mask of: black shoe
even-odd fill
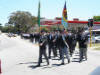
[[[61,63],[61,65],[65,65],[65,63]]]
[[[57,56],[54,56],[55,59]]]
[[[87,58],[84,59],[87,61]]]
[[[79,63],[83,62],[81,61],[83,60],[79,60]]]
[[[43,61],[40,61],[40,63],[43,63]]]
[[[62,57],[60,57],[60,59],[61,61]]]
[[[37,65],[36,66],[36,67],[40,67],[40,64],[39,64]]]
[[[49,65],[49,62],[46,64]]]
[[[50,59],[51,59],[51,57],[47,57]]]
[[[70,55],[72,58],[72,53]]]
[[[68,63],[70,63],[70,59],[68,59]]]

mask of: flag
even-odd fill
[[[68,20],[67,13],[66,2],[65,3],[62,15],[62,22],[61,22],[65,29],[67,29],[68,25]]]
[[[40,28],[40,3],[39,1],[38,12],[38,25]]]

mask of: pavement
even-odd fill
[[[50,60],[50,65],[48,66],[47,67],[46,62],[47,61],[43,60],[43,64],[42,62],[41,67],[34,67],[37,65],[38,59],[39,49],[38,45],[30,43],[28,40],[24,40],[19,37],[20,36],[16,37],[11,37],[11,38],[5,35],[6,34],[1,34],[0,37],[0,57],[2,64],[1,63],[2,69],[2,74],[0,75],[100,75],[100,51],[93,50],[93,48],[88,48],[88,60],[86,61],[81,62],[83,63],[79,63],[79,53],[77,48],[74,54],[71,58],[71,63],[68,64],[66,58],[65,61],[66,64],[64,65],[60,65],[61,61],[62,60],[58,60],[58,58],[52,58],[52,60]]]

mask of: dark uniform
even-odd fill
[[[61,45],[61,41],[60,43],[61,39],[60,41],[61,37],[61,34],[59,32],[56,39],[56,44],[57,48],[59,51],[60,59],[62,58]]]
[[[67,40],[69,47],[70,55],[72,56],[73,53],[75,49],[76,45],[76,35],[73,33],[71,33],[71,34],[67,36]]]
[[[57,55],[56,48],[55,47],[56,43],[55,42],[55,38],[54,34],[50,33],[48,36],[48,40],[49,52],[48,50],[49,54],[49,58],[51,58],[51,52],[52,50],[55,58]]]
[[[33,42],[34,38],[34,34],[30,34],[30,42],[34,43]]]
[[[87,35],[82,32],[79,34],[78,33],[78,37],[79,47],[80,57],[79,61],[81,62],[84,58],[87,60],[87,47],[88,39]]]
[[[70,33],[68,33],[67,38],[68,39],[66,39],[69,46],[69,50],[71,56],[72,54],[72,41],[73,43],[72,38],[72,34]]]
[[[61,47],[62,60],[62,64],[61,62],[62,66],[64,63],[64,55],[65,53],[67,60],[68,58],[68,63],[70,63],[69,51],[69,47],[66,41],[66,33],[65,35],[63,31],[60,39]]]
[[[47,65],[49,65],[49,61],[46,53],[46,50],[47,38],[45,35],[40,35],[39,44],[39,58],[38,65],[39,67],[42,62],[42,56],[43,54],[47,62]],[[42,31],[42,33],[43,33],[43,32]]]
[[[73,48],[72,49],[74,53],[77,41],[77,35],[73,33],[72,36],[72,40],[73,40],[72,44]]]

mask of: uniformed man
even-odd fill
[[[52,51],[55,58],[57,56],[56,47],[55,48],[56,44],[56,40],[55,37],[54,32],[50,32],[52,33],[49,33],[48,38],[48,42],[49,50],[48,48],[49,52],[48,50],[49,54],[48,52],[49,58],[50,60],[51,58],[51,53]]]
[[[46,53],[46,50],[47,38],[44,31],[41,31],[39,42],[39,59],[37,67],[38,65],[39,67],[42,62],[42,56],[43,54],[47,62],[47,65],[49,65],[49,61]]]
[[[73,46],[72,49],[72,55],[74,53],[77,41],[77,36],[74,32],[72,35],[72,41],[73,39],[72,46]]]
[[[56,44],[57,48],[59,50],[60,60],[62,58],[61,45],[60,39],[61,37],[60,31],[57,32]]]
[[[80,55],[79,62],[83,62],[81,61],[85,58],[87,61],[87,50],[88,38],[86,34],[85,35],[84,30],[83,30],[79,32],[78,37],[79,47],[79,51]]]
[[[72,56],[73,53],[75,49],[76,43],[76,38],[75,34],[70,31],[68,34],[67,40],[69,47],[70,55]]]
[[[60,64],[64,65],[64,55],[65,53],[67,60],[68,58],[68,63],[70,63],[69,51],[69,47],[66,41],[66,35],[64,31],[61,32],[61,37],[60,41],[61,45],[62,59],[62,63]]]
[[[34,38],[34,34],[31,33],[30,36],[30,42],[33,43]]]

